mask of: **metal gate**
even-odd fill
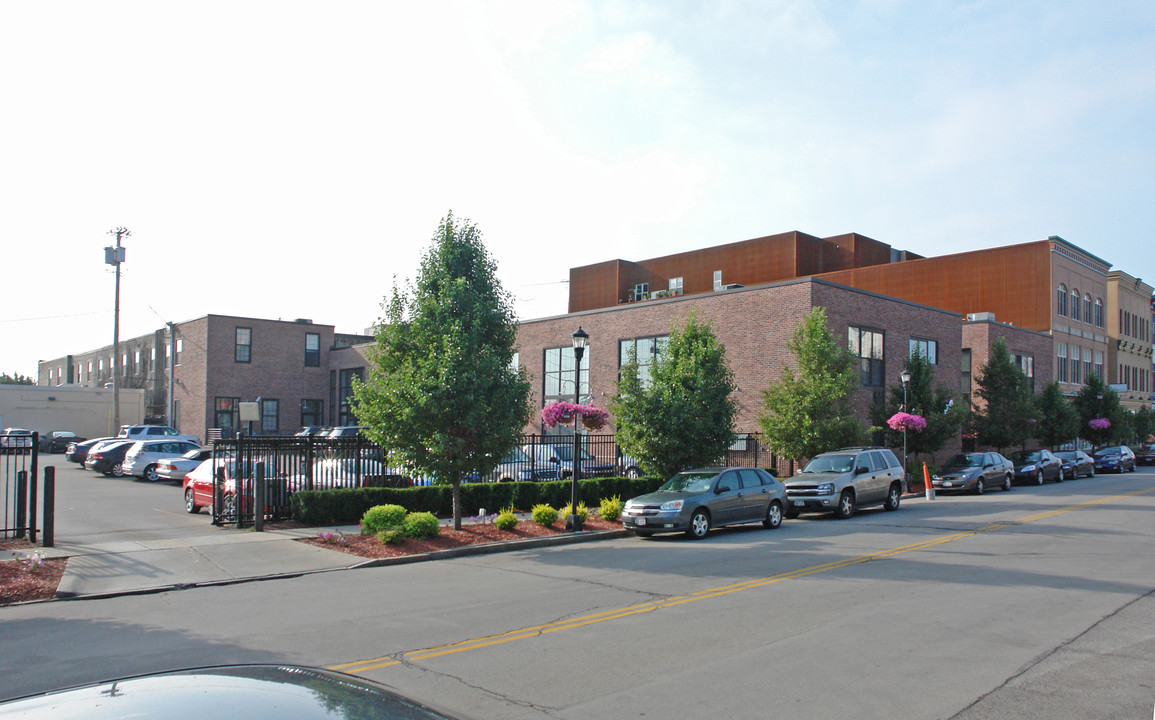
[[[35,542],[36,530],[37,481],[39,453],[39,433],[28,435],[0,435],[0,490],[3,496],[2,516],[0,516],[0,536],[7,538],[24,538]]]

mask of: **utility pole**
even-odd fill
[[[120,423],[119,406],[120,365],[119,334],[120,288],[120,265],[125,261],[125,251],[121,244],[123,238],[131,236],[130,230],[123,227],[119,227],[107,233],[116,237],[116,246],[105,248],[105,264],[115,265],[115,278],[114,326],[112,369],[113,399],[113,421],[112,434],[119,432]]]
[[[175,416],[174,384],[175,360],[175,324],[171,322],[165,322],[168,329],[168,355],[169,359],[168,374],[168,399],[167,410],[168,426],[175,428],[179,428]]]

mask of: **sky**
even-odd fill
[[[4,236],[0,284],[0,373],[36,376],[37,362],[112,344],[115,278],[103,255],[117,227],[129,228],[121,279],[120,338],[129,338],[209,314],[312,320],[356,334],[373,325],[394,285],[414,277],[441,219],[449,213],[478,225],[522,320],[566,313],[569,268],[619,258],[637,260],[795,230],[823,237],[852,231],[927,256],[1062,237],[1135,276],[1155,281],[1151,236],[1155,185],[1155,4],[1147,0],[1008,2],[742,0],[633,2],[563,0],[398,2],[394,1],[0,2],[0,220]]]

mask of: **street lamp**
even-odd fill
[[[909,412],[907,408],[907,391],[912,375],[909,370],[904,368],[900,375],[903,388],[903,412]],[[911,486],[908,477],[907,456],[907,430],[905,422],[903,428],[903,461],[904,477],[906,480],[908,492]]]
[[[566,522],[566,529],[572,532],[582,531],[582,523],[577,513],[578,503],[578,481],[580,472],[581,456],[581,438],[580,434],[581,416],[577,412],[574,419],[574,441],[571,478],[571,513]],[[571,335],[575,359],[575,405],[581,405],[580,382],[581,361],[588,343],[589,335],[579,326],[578,330]]]

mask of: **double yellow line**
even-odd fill
[[[387,667],[480,649],[627,617],[761,587],[786,580],[817,574],[848,566],[886,558],[913,551],[921,550],[1017,525],[1033,522],[1069,512],[1155,491],[1151,488],[1099,499],[1036,514],[1005,523],[994,524],[870,554],[862,555],[684,595],[518,629],[502,633],[424,649],[333,666],[328,669],[354,674]]]

